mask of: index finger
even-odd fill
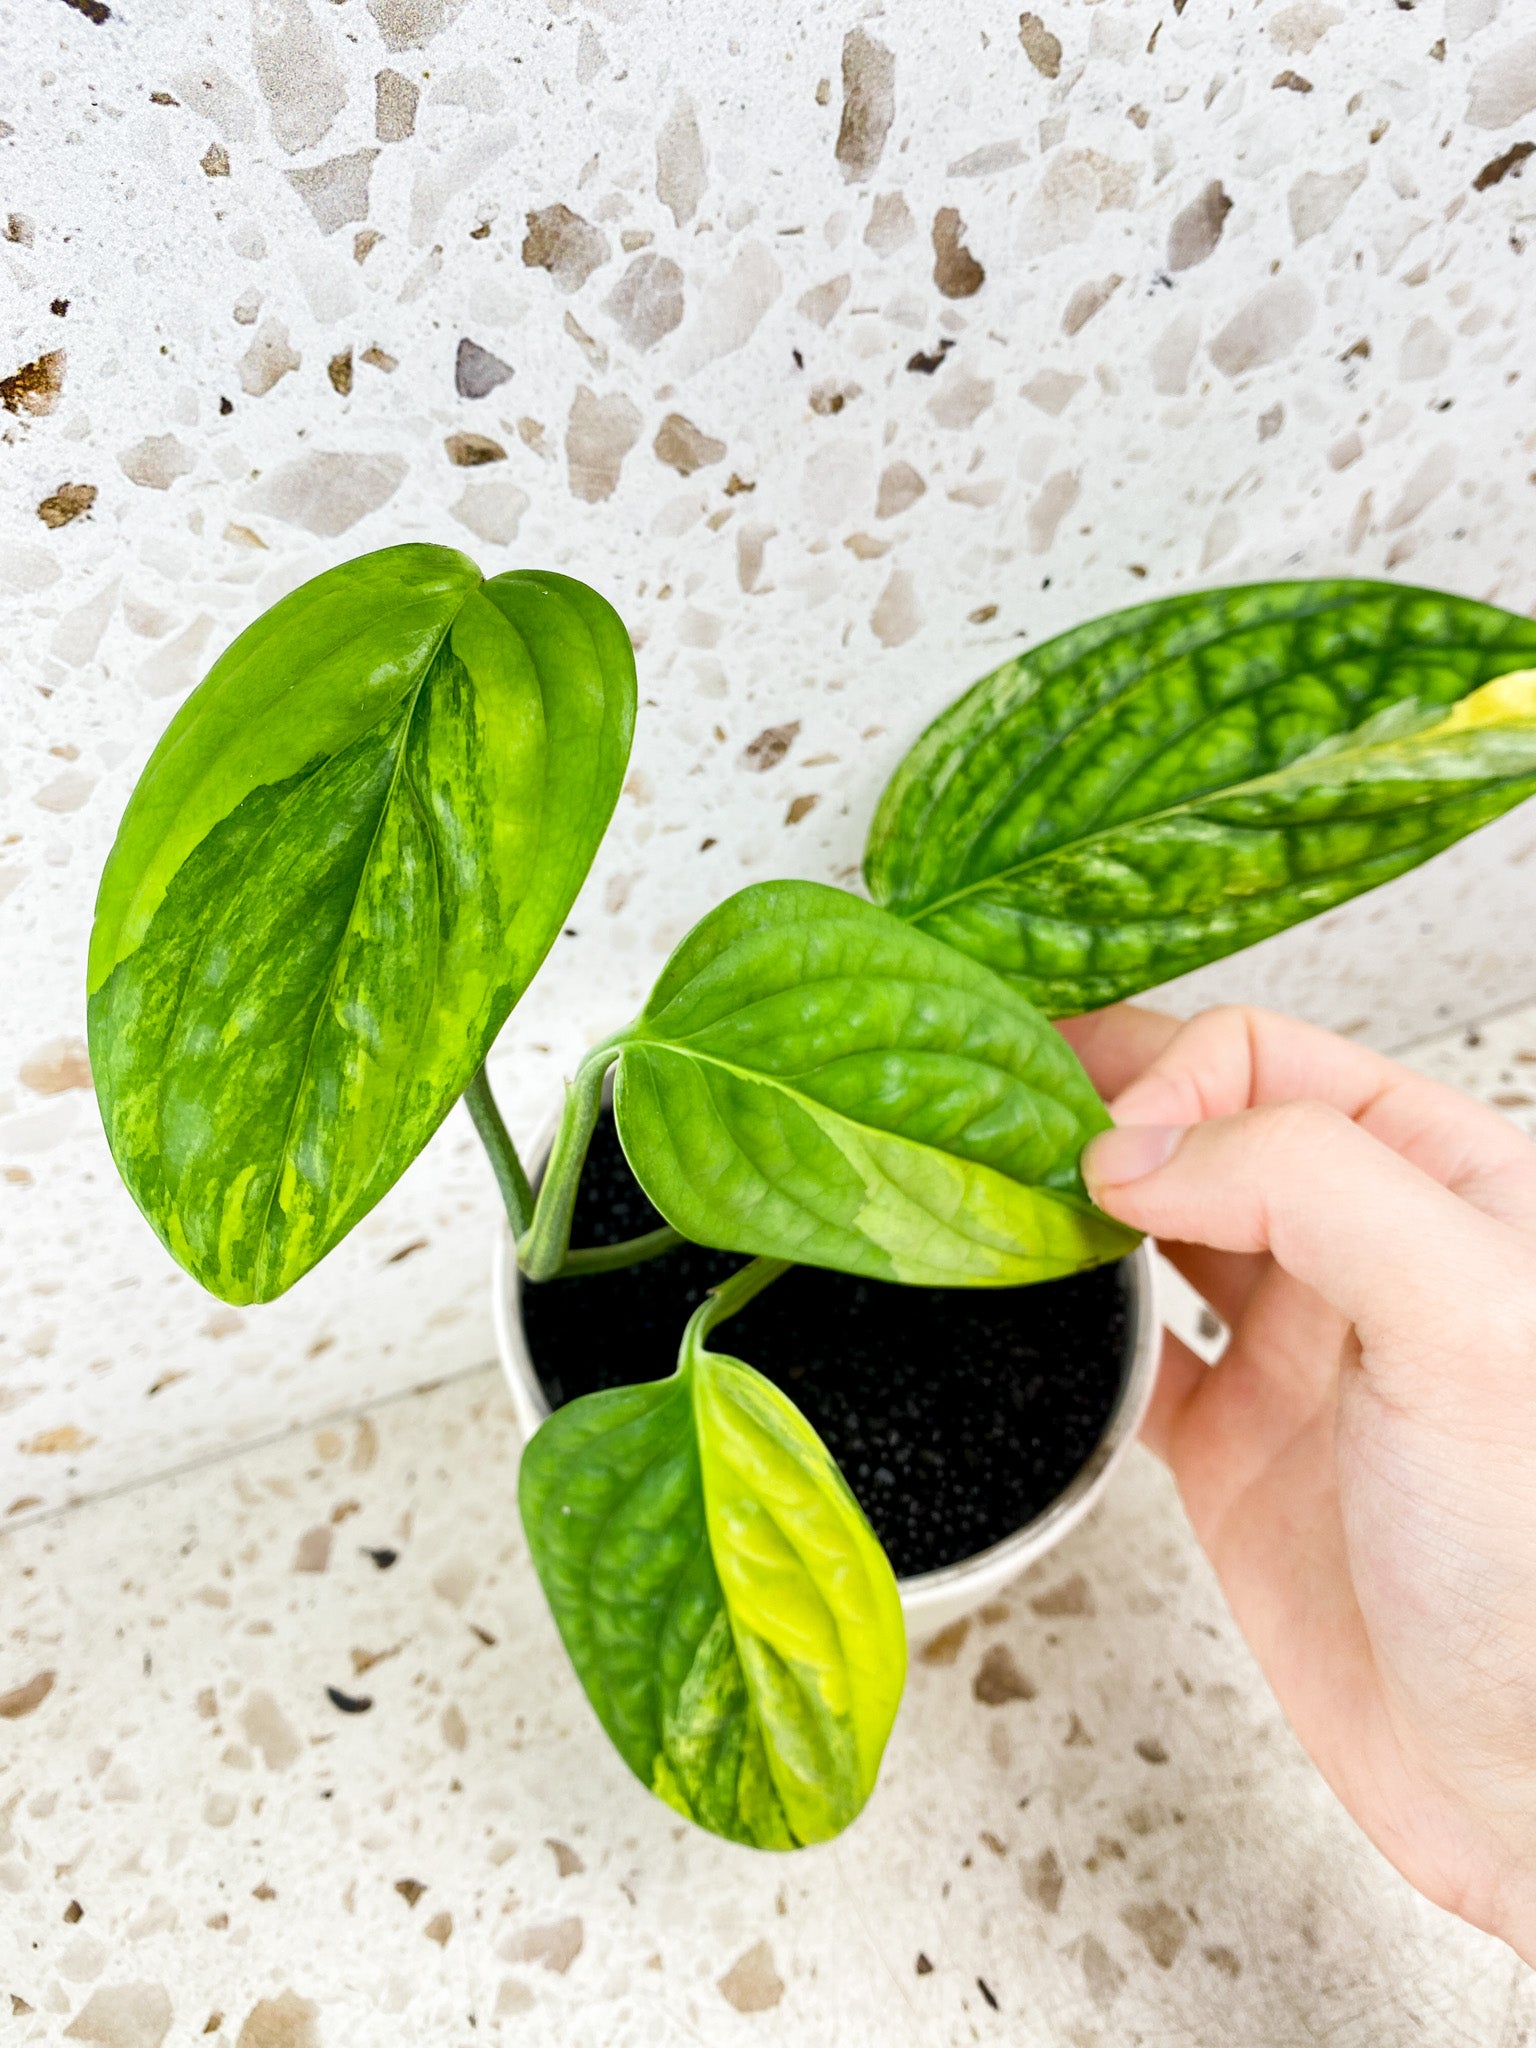
[[[1057,1029],[1076,1052],[1099,1093],[1109,1101],[1121,1094],[1165,1049],[1183,1027],[1182,1020],[1145,1006],[1122,1003],[1094,1012],[1057,1020]]]
[[[1418,1074],[1382,1054],[1297,1019],[1256,1008],[1230,1006],[1209,1011],[1170,1033],[1113,1100],[1116,1123],[1187,1125],[1253,1108],[1307,1100],[1324,1102],[1481,1211],[1519,1229],[1536,1230],[1536,1148],[1498,1112],[1456,1089]],[[1130,1034],[1117,1025],[1114,1036],[1129,1048]],[[1142,1047],[1151,1043],[1150,1030],[1136,1026]]]
[[[1056,1021],[1057,1028],[1073,1047],[1098,1091],[1110,1101],[1122,1096],[1186,1028],[1181,1019],[1145,1006],[1122,1003],[1098,1011]],[[1269,1261],[1266,1254],[1216,1252],[1204,1246],[1168,1240],[1159,1245],[1164,1255],[1229,1325],[1238,1320]]]

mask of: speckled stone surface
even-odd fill
[[[632,777],[590,884],[494,1065],[516,1131],[536,1128],[579,1049],[636,1009],[667,950],[697,916],[742,882],[778,873],[850,881],[877,790],[913,734],[963,685],[1019,647],[1108,608],[1198,581],[1352,570],[1426,580],[1526,608],[1536,600],[1528,327],[1536,46],[1522,1],[1066,0],[868,6],[843,0],[603,0],[512,8],[488,0],[40,0],[7,10],[0,106],[0,443],[0,668],[0,1510],[20,1518],[488,1358],[481,1265],[493,1191],[460,1115],[349,1243],[284,1301],[255,1314],[220,1310],[169,1264],[118,1184],[102,1145],[81,1053],[83,954],[97,874],[129,787],[169,715],[217,650],[276,597],[340,557],[408,537],[461,542],[488,568],[549,562],[593,579],[618,602],[638,641],[643,704]],[[1534,992],[1528,909],[1536,820],[1522,813],[1378,896],[1180,985],[1178,1002],[1253,995],[1394,1044]]]
[[[458,2048],[477,2039],[590,2048],[787,2041],[799,2048],[1130,2047],[1137,2043],[1518,2048],[1536,2038],[1536,1980],[1503,1949],[1424,1904],[1366,1845],[1298,1750],[1237,1636],[1162,1471],[1138,1451],[1096,1517],[1001,1600],[919,1652],[878,1791],[860,1822],[836,1844],[785,1859],[733,1848],[686,1827],[633,1783],[598,1733],[545,1614],[514,1513],[516,1433],[499,1380],[485,1371],[18,1529],[0,1541],[0,2040],[154,2048],[207,2038],[217,2048]],[[1536,1134],[1536,1007],[1421,1048],[1415,1063],[1497,1101]]]

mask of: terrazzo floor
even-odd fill
[[[497,2041],[589,2048],[788,2042],[799,2048],[1138,2043],[1516,2048],[1536,2038],[1536,1980],[1504,1949],[1421,1902],[1360,1837],[1296,1746],[1229,1619],[1162,1472],[1139,1451],[1093,1521],[964,1629],[919,1650],[879,1791],[863,1819],[837,1844],[784,1859],[729,1847],[684,1826],[634,1784],[600,1737],[543,1610],[514,1511],[516,1431],[497,1373],[488,1368],[12,1531],[0,1549],[0,2042],[88,2041],[114,2048],[356,2048]],[[1415,1062],[1494,1101],[1536,1133],[1536,1005],[1419,1048]],[[466,1286],[481,1285],[479,1247],[466,1253]]]

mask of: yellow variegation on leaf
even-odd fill
[[[1067,1043],[1025,999],[984,967],[870,904],[819,883],[783,882],[749,886],[705,917],[674,952],[636,1023],[593,1059],[619,1060],[614,1099],[618,1131],[637,1180],[665,1219],[692,1241],[912,1284],[1002,1287],[1055,1277],[1126,1255],[1139,1239],[1090,1203],[1078,1164],[1085,1140],[1108,1124],[1107,1112]]]
[[[830,1455],[797,1409],[752,1367],[706,1347],[710,1303],[690,1322],[674,1378],[587,1396],[560,1410],[540,1428],[524,1454],[518,1496],[532,1556],[573,1665],[609,1736],[640,1781],[691,1821],[721,1836],[761,1849],[787,1850],[832,1838],[854,1819],[870,1795],[903,1689],[907,1651],[898,1591],[887,1559]]]
[[[1224,956],[1395,878],[1536,793],[1536,708],[1529,679],[1536,648],[1536,623],[1520,615],[1446,593],[1363,580],[1277,582],[1182,594],[1093,621],[1015,657],[938,715],[890,779],[871,828],[864,869],[874,898],[916,926],[993,968],[1053,1017],[1103,1006]]]
[[[330,1250],[394,1183],[465,1088],[560,928],[609,820],[627,762],[635,704],[633,656],[622,622],[598,594],[562,575],[516,571],[485,582],[471,561],[449,548],[410,544],[360,558],[305,583],[241,634],[174,717],[133,792],[101,881],[90,953],[88,1016],[92,1067],[109,1143],[124,1181],[174,1256],[214,1294],[236,1303],[279,1295]]]

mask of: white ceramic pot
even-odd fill
[[[1144,1242],[1129,1261],[1130,1295],[1129,1337],[1119,1390],[1098,1446],[1059,1496],[1037,1516],[1002,1541],[961,1562],[898,1582],[910,1640],[921,1642],[982,1604],[1063,1539],[1094,1508],[1135,1438],[1153,1391],[1163,1323],[1159,1310],[1158,1263],[1150,1242]],[[493,1265],[492,1310],[500,1359],[525,1443],[550,1413],[527,1346],[521,1314],[521,1278],[510,1231],[503,1226],[496,1240]],[[554,1137],[552,1128],[536,1154],[535,1185]]]

